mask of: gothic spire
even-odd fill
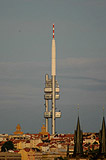
[[[106,153],[106,132],[105,123],[105,119],[103,115],[102,128],[100,131],[100,135],[99,133],[100,137],[100,153]]]
[[[78,115],[77,126],[75,131],[74,140],[74,144],[75,142],[74,149],[74,155],[81,155],[83,152],[83,146],[82,148],[83,140],[83,135],[82,131],[80,127],[80,122],[79,117]]]

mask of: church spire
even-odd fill
[[[105,123],[105,119],[103,115],[102,128],[103,129],[101,129],[99,134],[100,138],[100,153],[106,153],[106,132]]]
[[[79,117],[78,115],[77,126],[77,128],[76,128],[79,135],[80,129],[81,131],[80,126],[80,122]]]
[[[83,133],[80,127],[80,122],[79,117],[78,115],[77,126],[75,131],[74,140],[74,144],[75,142],[74,149],[74,153],[75,157],[77,155],[82,155],[83,151],[83,146],[82,148],[83,140]]]

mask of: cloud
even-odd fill
[[[103,80],[101,79],[106,80],[105,67],[106,69],[106,58],[78,58],[68,57],[70,58],[59,60],[58,69],[59,76],[63,76],[64,78],[68,76],[74,77],[78,77],[82,78],[80,77],[94,78],[96,81],[96,79]]]
[[[99,79],[91,77],[90,77],[76,76],[77,77],[73,76],[66,76],[65,78],[77,80],[88,80],[100,83],[105,83],[106,85],[106,80],[105,79],[103,80],[104,79]],[[60,77],[62,77],[61,75]]]
[[[105,0],[101,1],[98,0],[94,1],[86,1],[84,4],[88,6],[88,5],[96,7],[100,7],[98,8],[103,7],[106,5],[106,1]]]
[[[43,97],[44,79],[45,78],[44,74],[46,70],[46,64],[42,62],[43,63],[31,62],[19,62],[15,63],[11,62],[4,63],[6,62],[1,62],[3,63],[0,63],[0,100],[1,108],[2,106],[5,107],[5,106],[12,107],[17,106],[17,103],[19,106],[26,107],[24,106],[28,107],[28,104],[32,106],[33,106],[36,104],[40,104],[41,102],[39,99],[39,97],[41,97],[43,101]]]
[[[100,63],[104,63],[102,65],[104,64],[106,66],[105,60],[106,62],[106,58],[87,58],[81,57],[77,58],[69,57],[67,58],[58,60],[59,65],[58,63],[59,67],[61,64],[61,67],[65,67],[66,68],[71,67],[75,67],[75,68],[80,66],[81,67],[90,67],[92,64],[92,66],[96,66],[97,67],[99,62],[100,65]]]
[[[65,100],[60,103],[62,103],[67,102],[63,105],[69,105],[77,103],[84,104],[85,106],[89,103],[92,107],[95,104],[100,104],[98,105],[105,104],[106,85],[106,76],[105,72],[106,64],[106,58],[72,58],[74,57],[66,59],[60,60],[60,61],[58,65],[58,74],[57,78],[59,82],[60,86],[62,100],[63,99]]]
[[[11,62],[1,62],[0,65],[0,79],[6,79],[10,80],[9,79],[13,80],[17,79],[19,80],[20,78],[25,80],[30,79],[36,78],[36,79],[46,71],[48,66],[47,65],[45,62],[15,62],[17,63]]]

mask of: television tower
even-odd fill
[[[45,102],[45,111],[44,115],[46,126],[46,130],[48,133],[48,123],[49,118],[52,118],[52,124],[51,128],[53,136],[55,133],[55,122],[56,118],[60,118],[61,116],[61,112],[59,111],[60,112],[56,112],[56,100],[58,100],[60,98],[59,93],[60,91],[58,83],[56,79],[56,49],[54,35],[54,23],[53,25],[53,32],[52,47],[51,65],[51,79],[49,79],[49,75],[47,73],[45,76],[45,86],[44,90],[45,94],[44,96]],[[51,109],[49,112],[49,100],[51,100]]]

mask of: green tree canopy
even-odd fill
[[[12,141],[8,141],[6,142],[5,142],[1,148],[1,151],[4,152],[8,151],[9,150],[13,150],[14,149],[14,145]]]

